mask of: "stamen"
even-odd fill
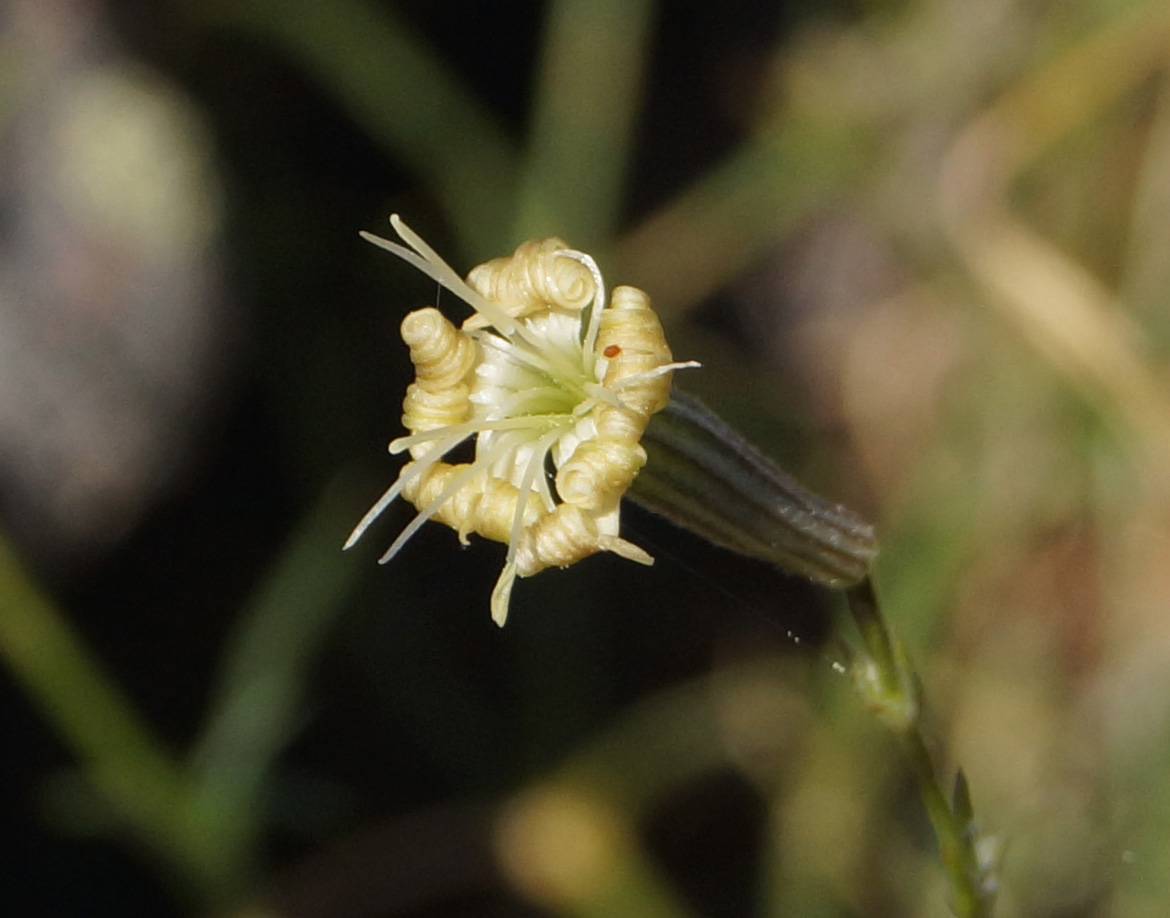
[[[343,550],[348,550],[358,541],[365,531],[373,522],[397,496],[402,488],[402,482],[400,478],[387,490],[362,518],[344,543]]]
[[[590,375],[594,374],[594,366],[596,359],[595,348],[599,327],[601,314],[606,305],[606,293],[603,277],[594,259],[587,254],[576,250],[562,250],[557,254],[576,261],[583,265],[591,274],[595,283],[595,295],[590,310],[589,322],[583,342],[583,348],[585,365]]]
[[[573,417],[578,419],[590,413],[600,399],[589,397],[576,405],[573,410]]]
[[[540,339],[518,324],[499,307],[469,286],[445,261],[395,214],[390,217],[391,224],[399,234],[415,251],[393,242],[364,231],[358,234],[366,240],[393,253],[454,293],[487,319],[504,337],[515,337],[536,348],[540,348]]]
[[[360,231],[359,235],[365,240],[394,254],[454,293],[478,312],[482,312],[502,334],[511,334],[514,329],[514,321],[503,312],[473,290],[444,262],[435,264],[403,246],[394,242],[365,231]]]
[[[547,512],[551,513],[555,510],[556,504],[549,485],[548,475],[544,474],[539,474],[536,478],[537,492],[542,501]]]
[[[553,386],[530,388],[513,392],[499,402],[498,407],[507,415],[535,415],[556,420],[572,416],[571,410],[566,410],[570,406],[565,402],[575,402],[573,395],[562,388]]]
[[[543,342],[537,350],[530,347],[527,340],[521,345],[500,336],[487,332],[473,331],[469,333],[485,346],[494,348],[501,352],[514,362],[523,364],[538,372],[551,378],[573,379],[584,375],[581,363],[582,359],[580,352],[566,353],[557,348],[549,347],[547,342]],[[518,327],[530,335],[527,326],[522,325]]]
[[[610,386],[610,388],[617,390],[649,380],[680,369],[693,368],[700,368],[701,364],[697,361],[688,361],[667,364],[656,368],[626,377]]]
[[[559,430],[554,430],[539,439],[535,445],[521,481],[520,492],[511,528],[507,561],[514,561],[519,545],[521,532],[523,528],[523,516],[528,500],[532,493],[532,487],[537,471],[543,470],[548,452],[553,442],[564,434]]]
[[[629,560],[651,567],[654,563],[653,557],[639,546],[617,536],[603,536],[600,540],[607,550]]]
[[[393,214],[390,218],[391,225],[402,239],[424,259],[423,264],[410,260],[419,268],[449,289],[483,315],[503,334],[510,335],[515,325],[514,320],[506,314],[504,310],[477,292],[440,256],[397,215]]]
[[[487,431],[518,429],[544,426],[542,418],[523,416],[525,417],[509,417],[492,420],[474,420],[397,438],[388,445],[390,454],[397,455],[407,450],[413,446],[457,435],[461,438],[456,444],[463,442],[469,435]]]
[[[436,440],[442,440],[453,434],[457,436],[450,445],[446,445],[439,451],[429,451],[426,455],[427,459],[433,455],[436,460],[454,449],[469,437],[475,431],[459,434],[450,427],[443,427],[411,437],[398,438],[389,444],[388,451],[391,455],[398,455],[411,447],[420,443],[432,442]],[[405,445],[396,449],[396,445],[406,440],[412,440],[417,438],[418,442]]]
[[[531,443],[533,438],[530,432],[510,430],[481,437],[476,444],[476,461],[478,462],[493,455],[497,448],[505,446],[505,458],[497,460],[493,459],[493,465],[489,469],[489,475],[504,478],[518,488],[518,482],[513,480],[513,473],[519,460],[517,454],[524,450]]]
[[[405,466],[395,483],[391,486],[357,524],[343,546],[343,550],[347,550],[355,544],[374,521],[397,496],[407,484],[426,471],[445,454],[459,444],[464,438],[452,438],[450,443],[428,453],[426,457]]]
[[[623,403],[613,390],[613,387],[609,387],[598,383],[587,383],[585,387],[585,391],[591,398],[597,402],[603,402],[614,407],[624,407]]]
[[[455,476],[452,480],[428,506],[417,515],[399,535],[390,547],[379,560],[378,564],[385,564],[391,560],[421,526],[438,512],[444,502],[451,498],[473,477],[483,471],[483,465],[492,463],[507,451],[507,444],[497,444],[496,448],[488,453],[484,458],[468,465],[466,469]]]
[[[511,592],[516,577],[517,569],[515,562],[507,562],[503,568],[491,595],[491,612],[493,620],[498,626],[504,627],[509,609]]]

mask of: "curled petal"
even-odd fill
[[[602,313],[597,341],[597,351],[608,359],[603,385],[610,388],[621,387],[620,402],[644,419],[664,408],[670,399],[671,381],[669,373],[655,376],[646,374],[672,361],[672,356],[660,322],[651,307],[649,298],[643,291],[627,286],[619,286],[613,290],[610,307]],[[636,377],[642,377],[637,384],[621,385]]]
[[[533,240],[523,243],[512,256],[494,259],[473,269],[468,276],[468,284],[489,300],[498,303],[511,317],[522,317],[552,306],[580,312],[594,299],[597,291],[590,271],[579,262],[559,256],[569,247],[561,239],[551,237],[542,241]],[[466,327],[482,327],[484,323],[481,319],[473,319]]]
[[[600,438],[584,442],[576,449],[570,459],[559,468],[556,478],[557,492],[564,501],[587,510],[597,509],[607,503],[612,495],[620,495],[627,489],[646,462],[646,451],[635,441]]]
[[[469,400],[469,387],[462,383],[440,391],[430,391],[416,382],[409,385],[403,404],[402,424],[413,432],[425,432],[458,425],[469,420],[472,405]],[[429,452],[430,444],[419,444],[411,447],[411,455],[416,459]]]
[[[410,313],[403,320],[400,331],[404,342],[409,346],[411,360],[416,370],[416,381],[419,386],[430,391],[438,391],[464,382],[476,360],[476,343],[463,334],[435,308],[428,307]]]

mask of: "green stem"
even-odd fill
[[[356,585],[363,567],[341,551],[340,538],[357,514],[358,505],[346,489],[330,486],[301,524],[249,600],[230,639],[218,685],[214,690],[207,724],[190,757],[193,824],[215,849],[207,854],[220,860],[225,871],[244,871],[254,850],[262,822],[262,790],[274,760],[295,733],[306,673]]]
[[[185,783],[180,770],[139,717],[131,701],[122,694],[55,605],[26,574],[8,543],[0,536],[0,654],[16,680],[44,714],[79,761],[86,776],[136,835],[208,894],[218,882],[199,860],[184,818]]]
[[[646,40],[654,4],[651,0],[557,0],[549,6],[541,55],[539,81],[534,106],[531,140],[520,182],[517,239],[561,234],[578,247],[593,251],[610,240],[618,213],[635,118],[641,94]]]
[[[960,918],[987,918],[991,915],[994,883],[990,864],[986,864],[977,849],[978,840],[965,779],[960,771],[952,801],[948,800],[934,762],[928,751],[922,728],[919,681],[902,646],[891,633],[881,611],[871,580],[867,579],[845,592],[849,607],[868,655],[853,660],[854,681],[864,700],[881,722],[897,734],[939,844],[940,858],[948,875],[951,909]]]
[[[774,248],[778,240],[802,224],[812,212],[843,194],[871,162],[873,143],[861,132],[816,116],[798,115],[770,123],[619,240],[614,259],[614,275],[653,293],[656,311],[667,320],[703,301]]]
[[[218,0],[212,3],[185,3],[190,15],[201,21],[248,29],[274,42],[329,90],[353,119],[431,186],[470,258],[479,258],[498,251],[500,219],[513,202],[516,161],[515,145],[482,104],[413,28],[389,5],[350,0]]]
[[[984,871],[979,862],[974,833],[951,805],[941,785],[921,731],[916,728],[902,737],[903,749],[938,841],[940,858],[948,875],[952,909],[959,918],[987,918],[991,913],[991,898],[981,877]]]
[[[852,616],[868,652],[876,665],[882,688],[893,696],[902,694],[901,674],[895,660],[895,651],[893,639],[881,613],[871,579],[867,577],[847,591],[847,598]]]

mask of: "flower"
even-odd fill
[[[674,362],[660,323],[645,292],[629,286],[617,287],[607,303],[602,275],[593,259],[556,238],[523,243],[513,255],[480,264],[465,281],[395,214],[390,222],[406,246],[365,233],[363,237],[417,267],[475,310],[458,328],[431,306],[408,314],[400,327],[417,374],[404,399],[403,424],[411,433],[390,443],[390,453],[411,453],[396,481],[361,520],[344,546],[350,548],[380,513],[400,494],[419,511],[379,561],[387,563],[428,519],[453,527],[465,544],[470,533],[508,544],[505,564],[491,597],[492,616],[499,626],[506,621],[513,581],[552,566],[564,567],[599,551],[609,551],[646,565],[654,559],[619,535],[621,498],[647,460],[639,441],[651,416],[668,404],[673,370],[698,364]],[[447,463],[443,457],[473,436],[476,449],[471,463]]]

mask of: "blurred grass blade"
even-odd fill
[[[850,510],[814,495],[780,470],[698,400],[675,390],[668,407],[652,418],[642,441],[649,458],[627,495],[638,503],[713,543],[768,562],[836,589],[864,581],[878,550],[873,528]]]
[[[199,796],[196,816],[206,837],[214,842],[226,860],[243,857],[258,827],[258,797],[272,761],[295,731],[306,670],[312,665],[331,624],[345,606],[362,566],[340,552],[340,540],[360,505],[331,488],[306,517],[250,599],[228,647],[221,679],[205,731],[191,758]]]
[[[654,5],[650,0],[557,0],[548,7],[530,145],[521,178],[516,240],[560,234],[577,246],[593,252],[610,239],[620,203],[635,115],[639,111],[647,37]]]
[[[190,14],[199,20],[246,28],[274,42],[327,88],[356,122],[431,186],[459,235],[468,258],[486,257],[499,250],[499,221],[514,201],[515,152],[513,142],[427,43],[396,14],[392,6],[352,0],[220,0],[208,3],[187,3]]]
[[[0,653],[13,675],[81,763],[85,775],[149,845],[185,870],[198,869],[186,852],[179,805],[184,789],[180,772],[138,716],[134,706],[92,656],[63,615],[26,574],[7,542],[0,536]]]
[[[765,128],[620,239],[613,275],[653,293],[656,310],[664,317],[695,306],[772,250],[779,239],[801,225],[811,212],[845,195],[873,159],[874,142],[854,127],[798,113]]]

